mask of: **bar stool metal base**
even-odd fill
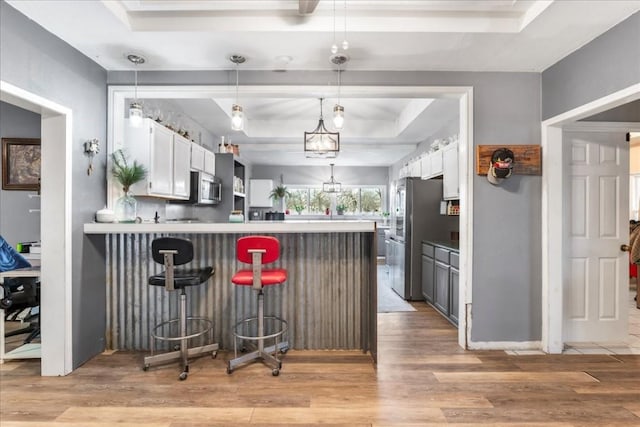
[[[227,372],[230,375],[236,367],[245,363],[256,360],[261,360],[263,363],[272,368],[272,376],[278,376],[282,365],[277,353],[286,353],[289,347],[288,341],[284,341],[280,342],[280,338],[285,334],[288,329],[287,321],[277,316],[264,316],[264,295],[261,289],[258,294],[258,316],[244,319],[236,323],[233,330],[234,340],[234,358],[228,361]],[[256,343],[257,348],[249,353],[239,356],[237,344],[239,339]],[[264,329],[264,320],[279,322],[279,328],[273,333],[265,336]],[[240,333],[238,329],[244,325],[250,326],[253,323],[257,323],[257,336],[249,335]],[[265,340],[274,339],[274,344],[265,348]]]
[[[182,370],[179,376],[179,380],[184,380],[188,377],[189,367],[188,358],[210,354],[215,358],[219,347],[217,343],[188,348],[188,340],[206,335],[211,333],[211,340],[213,340],[213,323],[210,319],[203,317],[186,317],[186,297],[183,290],[180,296],[180,317],[163,322],[155,326],[151,333],[151,355],[145,357],[144,360],[143,370],[147,371],[150,367],[159,365],[178,360],[181,360],[181,364]],[[155,348],[155,340],[171,342],[179,342],[174,351],[167,352],[159,354],[154,354]],[[157,332],[167,325],[178,324],[180,328],[180,334],[175,336],[169,335],[162,335]],[[187,336],[187,324],[199,323],[199,329]]]

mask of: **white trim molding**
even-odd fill
[[[72,199],[71,173],[72,153],[71,149],[72,133],[72,110],[4,81],[0,81],[0,100],[7,102],[40,114],[42,123],[41,138],[43,142],[41,170],[42,184],[41,209],[41,240],[42,246],[41,269],[41,323],[42,327],[41,348],[41,375],[46,376],[55,376],[66,375],[72,371],[73,350],[72,329],[72,229],[71,225]]]

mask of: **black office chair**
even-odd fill
[[[188,356],[198,356],[210,353],[215,357],[218,349],[217,343],[188,348],[188,340],[200,337],[204,337],[211,332],[211,341],[213,341],[213,324],[210,319],[203,317],[186,317],[186,287],[199,285],[208,281],[214,273],[212,266],[198,269],[174,267],[190,263],[193,259],[193,245],[191,241],[180,238],[164,237],[155,239],[152,243],[152,254],[154,261],[164,265],[165,270],[160,274],[149,277],[148,283],[153,286],[164,286],[167,291],[180,290],[179,311],[179,317],[165,321],[155,326],[151,332],[151,355],[144,358],[144,368],[145,372],[152,365],[161,364],[176,360],[181,360],[182,371],[179,376],[179,380],[186,380],[189,371]],[[174,351],[154,355],[156,339],[174,344]],[[180,327],[178,332],[172,331],[171,325]],[[164,330],[168,326],[169,331]],[[192,328],[188,333],[188,327]]]
[[[30,334],[24,339],[24,344],[30,343],[34,339],[40,335],[39,310],[35,313],[32,311],[40,306],[40,284],[37,278],[17,278],[15,279],[5,278],[3,285],[3,296],[0,300],[0,306],[5,312],[5,316],[4,320],[11,321],[18,320],[18,316],[26,310],[29,310],[28,314],[20,320],[27,323],[27,326],[11,331],[5,332],[5,337],[17,336],[25,333]]]

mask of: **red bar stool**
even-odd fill
[[[239,270],[232,278],[232,283],[238,286],[252,286],[257,293],[257,316],[243,319],[235,324],[233,332],[234,336],[234,358],[228,361],[227,371],[230,375],[237,366],[255,360],[261,360],[268,366],[272,367],[272,375],[277,376],[281,367],[281,362],[278,356],[279,352],[285,353],[288,349],[288,341],[281,341],[288,327],[286,321],[274,315],[270,316],[264,316],[264,298],[263,287],[281,284],[287,280],[287,271],[283,269],[262,269],[263,264],[275,262],[280,257],[280,244],[277,238],[269,236],[248,236],[237,239],[237,258],[240,262],[252,265],[252,269]],[[256,350],[238,357],[238,340],[253,342]],[[265,335],[265,321],[272,322],[274,330]],[[273,339],[274,345],[265,347],[265,341]],[[255,336],[247,330],[255,324]]]

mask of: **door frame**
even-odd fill
[[[473,235],[473,175],[472,170],[474,162],[473,119],[473,86],[347,86],[342,85],[342,98],[355,97],[384,98],[440,98],[459,99],[459,149],[460,217],[460,272],[458,344],[464,348],[468,348],[472,319]],[[185,99],[213,98],[223,96],[235,96],[235,86],[221,85],[217,86],[205,85],[168,85],[166,86],[137,86],[137,98]],[[118,130],[123,128],[125,113],[125,100],[135,96],[135,86],[108,85],[107,127],[107,154],[122,145],[122,133]],[[274,86],[242,86],[243,97],[278,96],[284,98],[317,97],[326,91],[326,86]],[[111,184],[109,174],[107,186],[107,206],[112,206],[117,196],[115,186]],[[110,159],[107,155],[108,168],[110,168]]]
[[[563,186],[557,184],[562,182],[564,174],[562,153],[563,135],[563,127],[574,124],[579,120],[636,100],[640,99],[640,83],[639,83],[575,108],[541,122],[542,176],[542,225],[541,229],[542,239],[542,350],[548,353],[561,354],[564,348],[563,333],[563,284],[566,273],[563,263],[566,253],[565,243],[562,238],[565,234],[563,219],[565,215],[563,204],[564,192]],[[625,126],[638,126],[638,123],[629,124],[619,124]],[[556,207],[560,207],[560,214]]]
[[[42,190],[41,205],[41,241],[42,245],[41,264],[41,307],[40,320],[42,332],[41,339],[41,376],[61,376],[72,372],[73,349],[72,332],[72,225],[71,221],[72,203],[71,169],[72,161],[72,110],[66,107],[4,81],[0,80],[0,100],[41,115],[41,186]]]

